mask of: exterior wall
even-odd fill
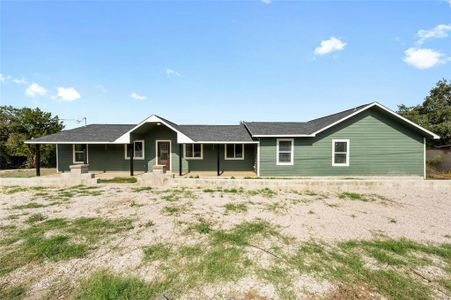
[[[255,162],[255,154],[256,144],[244,144],[244,160],[225,160],[224,155],[224,144],[220,144],[220,167],[221,171],[253,171]],[[189,160],[183,159],[183,172],[204,171],[217,171],[217,144],[203,144],[203,160],[193,159]]]
[[[178,173],[179,169],[179,144],[177,144],[177,137],[175,132],[164,126],[154,126],[140,133],[132,134],[132,140],[144,140],[145,144],[144,148],[145,154],[144,160],[134,158],[134,171],[151,171],[156,162],[156,140],[171,140],[171,167],[173,172]],[[113,145],[109,144],[95,145],[92,144],[88,146],[88,161],[91,171],[128,171],[130,164],[129,160],[125,158],[124,145]],[[183,174],[190,171],[217,171],[217,151],[216,145],[203,144],[203,160],[190,160],[182,159]],[[222,171],[252,171],[255,163],[255,145],[245,145],[245,156],[244,160],[224,160],[224,145],[220,145],[220,165]],[[58,163],[59,171],[69,171],[69,166],[73,164],[73,148],[72,144],[58,144]]]
[[[380,110],[374,108],[364,112],[325,131],[313,138],[294,138],[294,165],[276,165],[276,138],[261,138],[260,143],[260,176],[351,176],[368,175],[379,176],[388,175],[423,176],[424,168],[424,151],[423,136],[407,127]],[[350,146],[349,167],[332,166],[332,139],[350,139]]]

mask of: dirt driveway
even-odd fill
[[[79,186],[64,189],[7,187],[0,190],[0,298],[61,298],[152,299],[162,295],[170,299],[255,299],[332,298],[336,299],[429,298],[449,299],[451,294],[451,195],[449,191],[424,192],[417,189],[380,191],[368,193],[326,193],[308,190],[246,189],[151,189],[128,184],[106,184],[93,187]]]

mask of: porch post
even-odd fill
[[[88,156],[87,151],[88,151],[87,149],[88,145],[86,144],[84,144],[84,152],[83,150],[84,154],[84,164],[87,164],[87,154]]]
[[[36,159],[35,163],[36,169],[36,176],[40,176],[40,165],[41,161],[40,156],[40,144],[36,144]]]
[[[179,176],[182,176],[182,165],[183,149],[183,145],[181,144],[179,144]]]
[[[220,176],[220,144],[215,145],[217,146],[217,176]]]
[[[132,143],[128,145],[130,153],[130,176],[134,176],[134,167],[133,163],[134,155],[134,144]]]

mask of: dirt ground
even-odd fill
[[[36,255],[37,250],[25,258],[25,262],[0,273],[0,287],[5,295],[14,288],[20,287],[19,298],[37,299],[42,298],[71,298],[85,279],[98,270],[106,270],[115,274],[135,277],[149,284],[173,275],[169,269],[183,264],[188,259],[204,259],[203,254],[210,255],[209,249],[223,249],[215,244],[220,233],[241,232],[236,229],[247,222],[259,222],[273,228],[247,236],[243,242],[229,241],[234,248],[245,253],[243,272],[234,275],[235,266],[227,270],[227,260],[215,270],[210,270],[218,261],[212,260],[203,267],[188,267],[174,273],[186,273],[183,287],[174,285],[174,281],[168,281],[163,293],[169,298],[204,299],[218,298],[253,299],[314,298],[321,297],[338,299],[353,298],[396,298],[397,293],[403,294],[403,287],[381,287],[381,283],[369,281],[353,273],[352,278],[356,279],[351,288],[360,287],[350,293],[341,283],[351,281],[327,270],[321,259],[304,268],[282,268],[277,259],[292,262],[303,245],[321,245],[319,252],[305,250],[303,264],[325,251],[325,257],[335,257],[331,251],[346,241],[410,241],[419,245],[440,245],[446,253],[439,257],[429,250],[402,257],[404,252],[386,248],[381,250],[406,263],[400,264],[385,263],[364,246],[359,250],[368,272],[376,270],[398,270],[411,265],[412,272],[408,274],[409,283],[423,285],[429,289],[428,296],[432,298],[450,299],[450,291],[451,195],[450,190],[435,191],[405,190],[384,190],[365,193],[326,193],[302,190],[287,190],[155,189],[141,188],[132,184],[107,184],[92,188],[77,187],[64,189],[3,187],[0,194],[0,240],[17,237],[15,241],[0,243],[4,261],[15,259],[11,252],[29,252],[26,239],[20,240],[22,231],[42,227],[46,221],[58,218],[71,222],[81,217],[109,220],[129,220],[130,228],[98,234],[92,240],[71,231],[71,241],[88,244],[88,250],[75,257]],[[189,258],[170,254],[165,257],[151,258],[165,251],[151,253],[152,245],[171,245],[172,253],[181,253],[180,247],[202,245],[197,258]],[[66,227],[44,231],[43,238],[49,238],[58,233],[65,233]],[[412,258],[426,254],[428,263],[410,263]],[[177,256],[178,262],[172,263],[171,259]],[[343,245],[339,251],[348,251]]]

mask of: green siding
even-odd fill
[[[156,140],[171,140],[171,148],[172,171],[178,173],[179,169],[179,148],[176,133],[164,126],[145,126],[138,132],[132,135],[133,140],[145,140],[145,156],[144,160],[134,159],[134,170],[139,171],[151,171],[155,164],[156,150]],[[92,171],[129,171],[130,161],[125,159],[124,145],[88,145],[88,162]],[[217,151],[216,145],[206,144],[203,147],[203,160],[190,160],[182,159],[183,172],[194,171],[216,171],[217,167]],[[254,170],[256,145],[245,145],[245,160],[224,160],[224,145],[220,145],[220,160],[221,170],[226,171],[250,171]],[[58,163],[59,171],[68,171],[73,159],[72,145],[60,144],[58,147]]]
[[[256,144],[248,144],[244,145],[244,160],[224,160],[224,146],[223,144],[219,146],[220,148],[220,167],[221,171],[254,171]],[[189,171],[191,172],[196,171],[217,171],[217,144],[203,144],[203,159],[201,160],[196,159],[190,160],[184,159],[183,170],[184,172]]]
[[[403,125],[399,121],[377,109],[371,109],[330,129],[325,131],[313,138],[296,138],[294,144],[294,165],[286,166],[276,166],[276,138],[261,138],[260,143],[260,176],[347,176],[372,175],[376,176],[391,175],[412,175],[423,176],[424,160],[424,148],[422,135]],[[332,166],[332,139],[350,139],[350,167]]]

